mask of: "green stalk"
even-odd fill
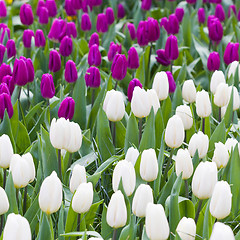
[[[7,170],[6,169],[2,170],[4,171],[3,184],[3,189],[5,189],[6,183],[6,178]],[[0,234],[0,236],[1,236],[1,235]]]
[[[58,161],[59,175],[60,180],[62,183],[62,173],[61,160],[61,149],[58,149]]]
[[[91,98],[92,96],[91,101],[91,108],[93,108],[95,96],[95,88],[92,88],[92,94]]]
[[[113,234],[112,240],[117,240],[117,229],[114,229]]]
[[[139,144],[140,144],[142,136],[142,118],[139,118]]]
[[[23,209],[23,215],[24,215],[26,211],[27,197],[27,185],[24,190],[24,196]]]
[[[2,233],[4,222],[4,215],[1,215],[0,226],[0,235],[1,237]]]
[[[201,209],[202,204],[203,200],[199,199],[199,201],[197,211],[195,217],[195,222],[197,225],[197,223]]]
[[[80,230],[81,218],[81,214],[78,213],[77,222],[77,232],[81,231]]]
[[[205,133],[205,118],[202,118],[202,132]]]
[[[112,132],[113,144],[115,148],[116,142],[116,123],[114,122],[112,122]]]
[[[221,121],[221,107],[219,107],[219,124]]]
[[[164,172],[163,179],[163,183],[165,183],[167,179],[167,176],[171,161],[173,154],[174,149],[172,147],[170,154],[170,155],[168,159],[166,167]]]
[[[185,186],[185,197],[188,198],[189,196],[189,191],[187,179],[184,180]]]

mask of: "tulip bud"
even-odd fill
[[[16,48],[14,40],[10,39],[11,40],[8,40],[6,45],[7,51],[7,53],[8,59],[12,57],[15,57],[16,55]]]
[[[236,139],[232,138],[228,138],[225,144],[226,147],[228,151],[228,152],[232,153],[231,152],[235,147],[238,143],[238,141]]]
[[[155,76],[153,81],[152,90],[153,88],[156,92],[158,96],[159,100],[163,100],[167,98],[168,97],[169,89],[169,83],[167,73],[163,72],[158,72]]]
[[[220,66],[220,57],[218,52],[214,52],[210,53],[210,54],[208,58],[207,65],[208,70],[210,71],[214,71],[219,70]]]
[[[225,14],[223,6],[221,4],[217,4],[215,10],[215,17],[217,17],[221,22],[224,21],[225,21]]]
[[[73,0],[72,3],[73,7],[75,10],[79,10],[82,9],[82,0]]]
[[[125,14],[125,10],[123,5],[120,3],[119,5],[118,3],[118,8],[117,15],[118,19],[120,19],[124,18]]]
[[[68,60],[65,67],[65,80],[69,83],[71,83],[76,82],[76,81],[78,77],[78,75],[75,63],[71,60]]]
[[[120,44],[116,44],[113,42],[111,42],[109,48],[108,55],[108,59],[109,61],[113,61],[114,58],[117,53],[121,54],[121,46]]]
[[[141,87],[136,86],[133,91],[133,96],[131,102],[131,109],[133,113],[136,117],[141,118],[148,116],[150,112],[151,108],[151,106],[150,101],[149,101],[147,92],[143,89],[139,88]]]
[[[205,22],[206,17],[205,16],[205,9],[203,8],[199,8],[198,13],[198,21],[200,24],[204,24]]]
[[[7,84],[5,83],[1,83],[0,86],[0,94],[5,93],[9,95],[10,95],[10,92]]]
[[[213,227],[212,233],[210,239],[211,240],[235,240],[234,234],[230,226],[229,226],[225,224],[220,222],[216,222]]]
[[[186,0],[188,4],[195,4],[197,0]]]
[[[148,45],[149,40],[148,37],[149,37],[148,30],[147,22],[143,21],[140,21],[138,25],[137,32],[137,41],[139,45],[140,46],[144,46]]]
[[[122,180],[122,184],[124,191],[125,192],[127,196],[131,196],[135,189],[136,181],[136,176],[134,166],[129,162],[125,160],[123,160],[118,162],[114,169],[112,179],[112,187],[115,193],[118,190],[120,182],[120,180]]]
[[[198,116],[204,118],[208,117],[211,113],[212,112],[210,99],[209,98],[208,92],[205,91],[205,90],[201,90],[203,91],[197,92],[196,97],[196,111]]]
[[[49,16],[48,9],[45,7],[41,7],[39,11],[39,23],[42,24],[48,24],[49,20]]]
[[[74,99],[70,98],[72,97],[68,97],[66,98],[61,102],[58,112],[58,116],[59,118],[63,117],[63,118],[71,120],[73,117],[74,113],[75,103]]]
[[[207,199],[211,197],[213,192],[214,187],[217,182],[217,167],[215,163],[213,162],[209,162],[205,161],[207,162],[200,162],[195,171],[192,180],[192,191],[194,195],[200,199]]]
[[[105,112],[107,116],[110,121],[115,122],[119,121],[123,118],[125,111],[125,107],[122,93],[118,91],[112,90],[110,91],[108,91],[105,97],[103,105],[103,109]]]
[[[133,148],[135,147],[130,147],[127,151],[125,155],[125,160],[132,163],[133,166],[135,166],[135,164],[138,158],[139,154],[139,153],[138,149]]]
[[[212,76],[211,79],[210,85],[210,89],[213,94],[215,94],[218,86],[221,83],[226,83],[225,77],[222,71],[215,71]]]
[[[146,10],[144,11],[149,11],[151,7],[152,1],[153,0],[142,0],[141,9]]]
[[[183,85],[182,90],[182,95],[183,99],[187,102],[192,103],[196,101],[196,90],[193,80],[186,80]]]
[[[190,107],[189,106],[184,104],[185,105],[181,105],[176,108],[176,115],[178,115],[181,119],[183,123],[184,127],[184,130],[188,130],[192,127],[193,123],[193,119]]]
[[[230,5],[228,9],[228,18],[230,18],[232,13],[234,13],[232,14],[236,16],[237,15],[236,10],[236,6],[234,5]]]
[[[235,43],[229,42],[226,47],[224,54],[224,61],[226,65],[228,65],[233,62],[235,61],[239,61],[239,56],[238,51],[239,47],[239,43]]]
[[[108,24],[106,15],[104,13],[100,13],[99,15],[98,13],[97,19],[96,28],[99,33],[104,33],[108,31]]]
[[[184,140],[185,135],[183,122],[182,122],[181,118],[177,115],[175,115],[170,118],[169,119],[166,127],[165,136],[165,141],[168,147],[169,146],[171,148],[177,148],[181,146]]]
[[[157,55],[156,59],[158,63],[162,64],[164,66],[168,66],[172,63],[171,62],[166,56],[165,51],[164,49],[160,49],[156,51]]]
[[[25,48],[31,48],[31,41],[33,36],[34,38],[34,32],[32,30],[26,29],[28,30],[24,30],[23,35],[23,43]]]
[[[48,74],[43,74],[42,76],[41,83],[40,87],[42,96],[44,97],[42,98],[48,98],[48,99],[52,98],[55,94],[55,89],[52,75],[47,73]]]
[[[147,24],[148,32],[149,36],[148,39],[150,42],[154,42],[158,40],[160,36],[160,30],[158,21],[153,18],[149,17],[148,16]]]
[[[79,214],[84,213],[86,213],[90,208],[92,204],[93,200],[93,187],[91,182],[87,183],[81,183],[78,187],[73,197],[72,202],[72,206],[73,210]]]
[[[4,45],[0,44],[0,64],[2,64],[4,56],[6,49],[6,47]]]
[[[97,45],[95,44],[91,46],[88,54],[88,63],[91,67],[92,65],[99,66],[101,63],[101,54]]]
[[[235,75],[238,68],[238,73],[240,77],[240,71],[239,62],[237,61],[235,61],[231,63],[229,68],[228,71],[228,78],[232,77],[231,76],[232,74],[234,78]]]
[[[30,152],[27,153],[23,155],[22,156],[23,159],[28,163],[29,169],[29,183],[33,182],[35,178],[36,173],[35,168],[35,167],[34,163],[33,158]]]
[[[12,73],[10,65],[8,65],[4,63],[1,65],[0,66],[0,82],[2,82],[3,78],[8,75],[10,75],[11,77]]]
[[[128,52],[128,68],[131,69],[137,69],[139,66],[139,57],[137,52],[135,48],[133,47],[131,47]]]
[[[176,84],[173,77],[172,73],[170,71],[166,71],[167,77],[168,77],[169,87],[169,93],[173,93],[174,92],[176,88]]]
[[[164,25],[165,30],[166,29],[168,34],[177,34],[179,31],[179,22],[175,14],[170,14],[169,17],[168,23],[167,21]]]
[[[119,80],[119,81],[124,79],[127,73],[127,60],[125,56],[126,55],[120,54],[116,54],[118,55],[115,55],[111,68],[112,76],[114,79]]]
[[[132,40],[135,40],[136,36],[136,31],[135,27],[133,23],[128,23],[127,25],[130,36]]]
[[[226,217],[230,214],[231,210],[232,200],[232,196],[230,186],[226,181],[218,181],[215,186],[213,192],[210,203],[210,205],[209,209],[212,216],[218,219],[222,219]]]
[[[11,98],[9,94],[4,93],[0,94],[0,117],[3,121],[5,110],[6,108],[9,118],[12,118],[13,114],[13,107],[11,102]]]
[[[146,208],[148,203],[153,203],[153,194],[152,189],[149,185],[145,184],[140,184],[135,192],[132,204],[132,212],[138,217],[145,217],[146,215]]]
[[[156,91],[154,89],[150,89],[150,91],[148,88],[147,92],[148,96],[151,106],[152,107],[153,107],[154,113],[155,115],[160,107],[160,105],[158,97]]]
[[[13,92],[15,87],[15,84],[13,79],[12,76],[6,75],[8,76],[4,76],[2,80],[2,83],[6,83],[8,87],[10,94],[11,96]]]
[[[112,194],[107,210],[106,218],[108,225],[115,229],[118,228],[122,227],[126,224],[127,220],[127,210],[125,202],[124,197],[120,190],[119,190]]]
[[[182,20],[184,16],[184,9],[182,8],[176,8],[175,10],[175,14],[179,22],[182,22]]]
[[[233,90],[233,111],[234,111],[238,110],[240,103],[239,94],[237,88],[235,86],[231,86],[229,87],[228,88],[229,96],[228,100],[230,100],[231,94]]]
[[[114,22],[114,12],[112,8],[110,7],[109,6],[106,10],[106,14],[105,12],[107,20],[107,21],[109,25],[113,24]]]
[[[76,164],[73,169],[72,172],[71,178],[70,181],[70,190],[73,194],[75,192],[80,184],[88,182],[87,181],[86,176],[86,172],[85,167],[78,164]]]
[[[154,149],[143,150],[141,157],[140,168],[140,175],[143,180],[149,182],[153,181],[157,178],[158,172],[158,163],[156,154]]]
[[[142,88],[142,84],[141,83],[138,79],[134,78],[134,79],[130,81],[128,88],[128,100],[131,102],[133,94],[134,88],[137,86],[141,88]]]
[[[0,18],[5,18],[7,15],[7,10],[5,2],[2,0],[0,0]]]
[[[38,201],[39,199],[39,205],[42,211],[49,215],[50,214],[51,214],[58,211],[61,206],[62,202],[62,184],[55,171],[53,171],[50,176],[46,177],[42,183],[39,194],[39,196]]]
[[[48,10],[49,14],[49,17],[55,17],[57,14],[57,6],[55,0],[46,0],[46,1],[45,5]]]
[[[176,231],[182,240],[195,240],[196,232],[196,225],[193,219],[192,218],[188,218],[184,217],[179,221],[177,228],[176,227]]]
[[[90,31],[92,27],[91,21],[89,15],[86,13],[85,12],[82,16],[81,23],[81,29],[84,31]]]
[[[219,142],[217,143],[215,143],[215,147],[214,154],[212,160],[212,161],[216,163],[217,167],[220,168],[226,167],[227,164],[229,159],[228,149],[227,148],[223,143]]]
[[[22,23],[23,24],[28,26],[32,24],[34,19],[33,18],[33,14],[31,5],[29,4],[24,3],[20,8],[20,19]]]
[[[160,26],[160,27],[165,29],[167,32],[167,34],[170,34],[171,30],[169,26],[169,22],[167,17],[163,17],[162,19],[161,17]]]
[[[59,51],[62,56],[67,57],[71,55],[72,51],[73,44],[72,42],[72,38],[67,36],[65,36],[61,41]]]
[[[92,45],[97,44],[95,45],[99,46],[99,37],[97,33],[96,32],[92,34],[89,41],[89,49]]]
[[[61,61],[59,53],[55,50],[51,50],[53,51],[50,51],[49,60],[49,70],[52,72],[58,72],[61,68]]]
[[[11,159],[13,155],[13,148],[10,139],[8,135],[3,134],[0,138],[0,167],[5,169],[9,167]]]
[[[65,9],[67,16],[73,16],[77,15],[77,13],[72,4],[72,0],[65,0]]]
[[[156,239],[167,240],[169,236],[170,231],[169,226],[164,210],[163,206],[160,204],[158,204],[148,203],[146,210],[146,217],[145,221],[146,227],[146,232],[149,239]]]
[[[31,240],[32,238],[31,231],[29,223],[26,218],[25,218],[18,214],[12,213],[10,213],[7,218],[6,223],[4,229],[3,236],[3,240],[17,239],[20,240]]]
[[[225,83],[220,83],[217,88],[214,96],[214,104],[219,107],[221,107],[226,106],[229,101],[229,88],[227,84]]]
[[[43,0],[39,0],[37,5],[36,14],[38,17],[40,13],[42,7],[45,7],[45,1]]]
[[[101,81],[100,72],[98,68],[94,67],[90,67],[87,71],[85,75],[85,78],[86,86],[92,88],[98,88],[100,85]]]
[[[67,25],[66,34],[69,38],[70,37],[76,38],[77,37],[77,33],[76,26],[74,22],[67,22]]]
[[[208,27],[209,29],[209,38],[213,41],[217,43],[220,42],[223,36],[223,27],[221,23],[218,18],[215,18],[211,20]]]
[[[66,34],[67,24],[65,20],[56,18],[53,22],[49,33],[48,36],[49,39],[55,42],[60,42],[62,39]]]
[[[1,201],[0,208],[0,215],[2,215],[6,213],[8,211],[9,207],[9,203],[7,195],[5,191],[1,186],[0,189],[0,203]]]
[[[37,29],[39,30],[36,30],[35,41],[35,46],[38,47],[45,47],[46,41],[43,31],[41,29]]]
[[[176,60],[178,57],[179,53],[178,48],[178,44],[177,37],[173,35],[170,35],[167,39],[165,47],[165,52],[167,59],[172,60]]]

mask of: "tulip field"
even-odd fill
[[[101,239],[126,240],[240,240],[240,67],[239,62],[240,20],[240,0],[24,0],[0,0],[0,240],[97,240]]]

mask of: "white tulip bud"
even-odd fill
[[[73,197],[72,202],[72,207],[74,211],[80,214],[82,213],[86,213],[90,208],[92,204],[93,200],[93,186],[91,182],[87,183],[81,183],[78,187]]]
[[[230,186],[226,181],[221,181],[217,182],[214,188],[210,203],[210,207],[209,209],[212,216],[218,219],[222,219],[226,217],[230,214],[231,210],[232,200],[232,196]]]
[[[125,108],[123,96],[121,92],[113,90],[107,92],[103,105],[103,109],[105,112],[107,116],[110,121],[115,122],[120,121],[124,116],[125,112]]]
[[[45,178],[41,186],[39,196],[39,205],[42,211],[48,214],[50,214],[58,211],[61,206],[62,200],[62,184],[55,171],[53,171],[51,175]]]
[[[208,151],[209,143],[209,139],[207,135],[200,131],[199,132],[194,134],[191,138],[189,142],[189,144],[188,149],[191,156],[193,157],[196,151],[198,150],[199,159],[200,158],[204,158],[206,155]]]
[[[126,224],[127,220],[127,210],[125,202],[124,197],[120,190],[119,190],[112,194],[107,210],[106,219],[109,226],[116,229],[117,228],[123,227]]]
[[[190,107],[184,104],[185,105],[181,105],[176,108],[176,115],[178,115],[181,119],[183,123],[184,127],[185,130],[189,130],[192,127],[193,123],[193,119]]]
[[[87,181],[86,176],[86,172],[85,167],[78,164],[76,164],[73,169],[72,172],[71,178],[70,181],[70,191],[73,193],[77,190],[78,186],[82,183],[86,183]]]
[[[227,105],[223,107],[221,107],[221,119],[223,119],[227,109]]]
[[[7,195],[5,191],[1,186],[0,189],[0,215],[4,214],[8,211],[9,207],[9,203]]]
[[[30,226],[29,223],[26,218],[25,218],[18,214],[16,214],[12,213],[8,215],[6,223],[4,229],[3,236],[3,240],[11,240],[15,239],[20,240],[30,240],[32,239]]]
[[[153,81],[152,87],[156,92],[159,100],[164,100],[168,97],[169,91],[169,85],[168,78],[166,72],[162,71],[157,73],[156,74]]]
[[[13,153],[13,149],[9,136],[5,134],[3,134],[0,138],[0,167],[5,169],[9,167],[11,158],[12,158]]]
[[[30,183],[34,181],[36,173],[35,168],[35,167],[34,163],[33,158],[30,152],[27,153],[23,155],[22,154],[22,158],[23,158],[28,162],[29,166],[29,167],[30,172],[29,170],[30,177],[29,175],[30,180],[29,181]]]
[[[151,105],[151,107],[153,107],[154,113],[155,115],[160,107],[160,103],[157,95],[155,90],[153,89],[149,89],[151,90],[147,90],[148,97]]]
[[[239,62],[237,61],[235,61],[231,63],[228,71],[228,78],[232,77],[230,76],[233,75],[233,78],[235,74],[237,70],[237,67],[239,72],[239,78],[240,76],[240,69],[239,67],[238,69],[239,66]]]
[[[135,165],[135,164],[138,158],[139,154],[139,153],[138,149],[134,148],[135,147],[130,147],[127,151],[126,155],[125,156],[125,160],[127,160],[127,161],[132,163],[133,165],[134,167]]]
[[[122,180],[122,182],[123,188],[127,196],[130,196],[133,192],[135,190],[136,180],[136,176],[134,166],[129,162],[125,160],[123,160],[118,162],[114,169],[112,179],[112,186],[115,193],[118,189],[120,182],[121,178]]]
[[[178,234],[182,240],[195,240],[196,232],[196,225],[193,219],[191,218],[189,218],[183,217],[179,222],[177,227],[176,230]]]
[[[222,71],[218,71],[216,70],[213,74],[211,78],[210,87],[211,92],[214,94],[216,93],[217,88],[220,83],[226,83],[225,77]]]
[[[186,179],[190,178],[193,172],[193,165],[191,157],[189,151],[186,149],[179,149],[176,156],[176,173],[178,177],[181,173],[182,171],[182,179]]]
[[[177,115],[174,115],[169,119],[166,127],[165,136],[165,141],[168,147],[169,146],[171,148],[177,148],[181,146],[184,140],[185,135],[183,122],[182,122],[181,118]]]
[[[169,226],[164,210],[163,206],[160,204],[158,204],[148,203],[146,210],[146,220],[145,218],[146,230],[147,236],[152,240],[158,240],[156,239],[166,240],[168,239],[170,231]]]
[[[196,90],[193,80],[188,80],[184,82],[182,89],[182,96],[185,101],[189,103],[192,103],[196,101]]]
[[[214,187],[217,182],[217,167],[215,163],[213,162],[200,162],[195,171],[192,180],[192,191],[194,195],[200,199],[206,199],[211,197],[213,192]]]
[[[139,185],[135,193],[132,204],[132,211],[136,216],[141,217],[145,217],[146,215],[146,208],[148,203],[153,203],[153,194],[152,189],[149,185],[145,184],[140,184],[142,185]]]
[[[198,116],[204,118],[208,117],[211,113],[212,111],[211,104],[208,93],[204,90],[197,92],[196,97],[196,111]]]
[[[216,222],[213,227],[212,233],[210,239],[211,240],[235,240],[235,238],[232,230],[230,226],[226,225],[225,224],[220,222]]]
[[[214,97],[214,104],[219,107],[222,107],[227,105],[229,101],[229,92],[228,88],[229,88],[227,84],[225,83],[220,83],[217,87]]]
[[[240,106],[240,102],[239,95],[237,88],[235,86],[231,86],[228,88],[229,94],[229,101],[231,96],[232,91],[233,89],[233,111],[238,110],[239,106]]]
[[[157,178],[158,172],[158,163],[156,153],[154,149],[147,149],[142,152],[141,160],[140,165],[140,175],[142,179],[148,182],[153,181]]]
[[[234,138],[228,138],[226,142],[225,141],[225,146],[227,149],[230,154],[231,152],[235,147],[238,143],[238,141]]]
[[[215,143],[215,147],[214,154],[212,160],[214,162],[215,162],[218,168],[222,168],[226,167],[227,164],[229,159],[229,155],[228,151],[226,147],[222,142],[217,142],[219,143]]]
[[[148,116],[150,113],[151,108],[151,104],[149,100],[147,92],[143,89],[139,88],[141,87],[136,86],[133,91],[133,96],[131,102],[131,109],[133,113],[136,117],[141,118]]]

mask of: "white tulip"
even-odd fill
[[[82,183],[86,183],[87,181],[86,176],[86,172],[85,167],[78,164],[76,164],[73,169],[72,172],[71,178],[70,181],[70,191],[73,193],[77,190],[78,186]]]
[[[151,90],[147,90],[148,97],[151,105],[151,107],[153,107],[154,113],[155,115],[160,107],[160,103],[157,95],[155,90],[153,89],[149,89]]]
[[[5,169],[9,167],[11,158],[12,158],[13,153],[13,149],[12,144],[8,135],[4,134],[0,137],[0,167]]]
[[[239,94],[237,88],[235,86],[231,86],[228,88],[229,94],[229,99],[230,101],[232,91],[233,89],[233,111],[238,110],[240,105],[240,103]]]
[[[211,78],[210,87],[211,92],[214,94],[216,93],[217,88],[220,83],[226,83],[225,77],[222,71],[218,71],[216,70],[213,74]]]
[[[239,62],[237,61],[235,61],[231,63],[228,71],[228,78],[232,77],[230,76],[233,75],[233,78],[236,72],[238,67],[238,73],[239,71],[238,75],[240,79],[240,73]]]
[[[214,95],[214,104],[219,107],[222,107],[227,105],[229,101],[229,89],[228,84],[224,83],[220,83],[217,87],[216,91]]]
[[[193,80],[186,80],[183,85],[182,90],[182,96],[185,101],[189,103],[192,103],[196,101],[196,90]]]
[[[157,73],[156,74],[153,81],[152,88],[153,89],[156,91],[159,101],[164,100],[168,97],[169,91],[169,85],[168,78],[166,72],[162,71]]]
[[[234,138],[228,138],[226,142],[225,141],[225,146],[227,149],[230,154],[232,150],[234,150],[235,147],[238,143],[238,141]]]
[[[184,127],[185,130],[189,130],[192,127],[193,123],[193,119],[190,107],[184,104],[185,105],[181,105],[176,108],[176,115],[178,115],[181,119],[183,123]]]
[[[218,168],[222,168],[226,167],[227,164],[229,159],[229,155],[228,151],[226,147],[222,142],[217,142],[219,143],[215,143],[215,147],[214,154],[212,160],[214,162],[215,162]]]
[[[216,222],[213,227],[212,233],[210,239],[211,240],[235,240],[235,238],[232,230],[230,226],[226,225],[225,224],[220,222]]]
[[[126,155],[125,156],[125,160],[127,160],[127,161],[132,163],[133,165],[134,167],[135,165],[135,164],[138,158],[139,154],[139,153],[138,149],[134,148],[135,147],[130,147],[127,151]]]
[[[50,214],[58,211],[61,206],[62,202],[62,184],[55,171],[53,171],[51,175],[45,178],[41,186],[39,196],[39,205],[42,211],[48,214]]]
[[[35,167],[34,163],[33,158],[30,152],[27,153],[23,155],[22,154],[22,158],[23,158],[28,162],[29,166],[29,167],[30,172],[29,170],[30,177],[29,175],[30,180],[29,181],[30,183],[34,181],[36,173],[35,168]]]
[[[194,240],[196,235],[196,225],[193,219],[191,218],[189,218],[183,217],[179,222],[177,227],[176,230],[178,234],[182,240]]]
[[[8,211],[9,207],[9,203],[7,195],[5,191],[1,186],[0,189],[0,215],[4,214]]]
[[[211,104],[208,93],[204,90],[197,92],[196,97],[196,111],[198,116],[204,118],[208,117],[211,113],[212,111]]]

